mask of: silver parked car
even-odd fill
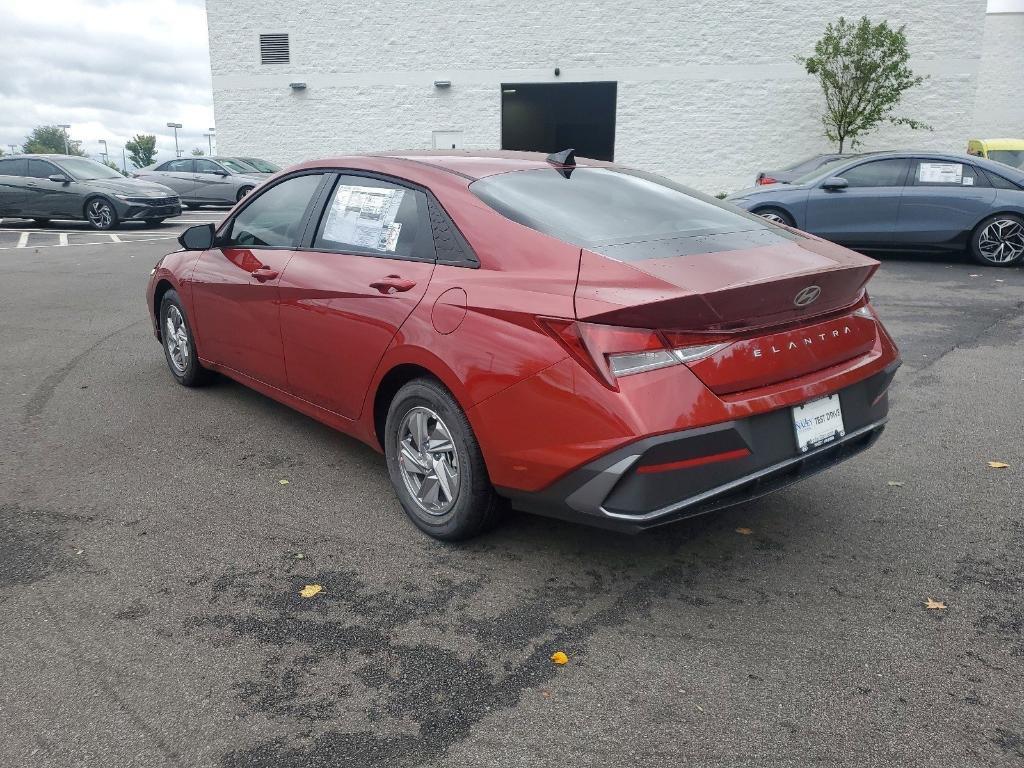
[[[204,204],[234,204],[268,178],[270,174],[258,171],[255,166],[235,158],[225,157],[191,157],[166,161],[138,170],[132,175],[136,178],[160,183],[176,191],[186,207],[197,207]]]

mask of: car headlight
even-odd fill
[[[113,196],[118,199],[126,202],[130,200],[132,198],[128,195],[115,193]]]

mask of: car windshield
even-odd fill
[[[228,158],[218,158],[218,162],[230,170],[236,173],[250,173],[256,170],[253,166],[236,159]]]
[[[237,159],[255,168],[258,172],[265,173],[275,173],[281,170],[280,167],[268,161],[257,158],[244,157]]]
[[[741,212],[716,200],[655,175],[633,170],[594,168],[578,168],[570,172],[552,168],[511,172],[483,178],[470,184],[470,189],[484,202],[509,219],[564,241],[586,247],[644,243],[705,235],[765,230],[770,226],[757,216]]]
[[[78,180],[87,180],[104,179],[123,178],[122,174],[100,163],[84,157],[76,157],[72,158],[62,158],[56,162]]]
[[[824,164],[794,179],[790,183],[796,185],[810,182],[820,177],[828,176],[832,175],[832,171],[849,163],[851,158],[845,157]]]
[[[995,161],[1008,165],[1012,167],[1024,170],[1024,150],[990,150],[988,153],[988,158]]]

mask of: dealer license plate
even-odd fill
[[[792,412],[798,448],[802,453],[821,446],[846,435],[838,393],[793,408]]]

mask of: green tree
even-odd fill
[[[205,155],[205,151],[200,147],[196,146],[191,151],[192,156],[201,156]]]
[[[128,158],[135,167],[140,168],[147,167],[155,162],[157,153],[156,146],[156,136],[151,134],[138,134],[124,144],[128,154]]]
[[[118,172],[125,176],[129,175],[122,169],[122,168],[112,161],[108,159],[100,161],[104,165]]]
[[[26,138],[23,148],[24,152],[30,154],[65,154],[85,156],[85,152],[81,151],[81,141],[75,141],[70,139],[65,129],[52,125],[36,126]]]
[[[931,130],[930,126],[913,119],[896,116],[894,112],[906,91],[921,84],[925,78],[914,74],[908,65],[909,57],[904,26],[892,30],[885,21],[875,25],[865,15],[858,23],[849,22],[842,16],[836,25],[828,24],[824,35],[815,45],[813,56],[797,59],[820,83],[825,99],[825,109],[822,120],[826,137],[837,144],[841,153],[848,140],[851,147],[858,147],[861,136],[872,131],[884,122],[916,129]]]

